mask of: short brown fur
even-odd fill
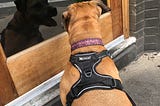
[[[96,2],[92,1],[88,2],[85,2],[77,3],[70,5],[67,11],[63,13],[63,16],[65,20],[66,29],[68,32],[70,40],[70,44],[72,44],[78,41],[88,38],[101,38],[100,27],[98,20],[101,13],[101,9],[97,4]],[[72,106],[130,106],[132,105],[129,100],[125,93],[122,91],[114,89],[112,90],[100,90],[96,89],[98,90],[92,90],[85,93],[79,98],[74,100],[72,104]],[[60,95],[63,106],[67,105],[66,104],[66,96],[75,82],[79,79],[80,75],[77,69],[69,62],[66,68],[60,84]],[[101,74],[108,75],[112,76],[113,78],[121,80],[119,76],[119,73],[112,59],[108,57],[104,57],[106,58],[103,58],[101,63],[96,67],[96,71]],[[96,45],[98,46],[91,46],[83,47],[75,50],[70,54],[75,54],[81,52],[89,52],[93,51],[100,52],[106,49],[102,46]]]

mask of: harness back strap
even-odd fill
[[[101,62],[102,58],[107,57],[105,56],[110,56],[110,53],[106,50],[103,51],[99,53],[94,52],[88,53],[81,53],[74,55],[73,54],[70,58],[70,62],[77,68],[80,73],[80,78],[71,88],[71,89],[67,95],[66,99],[67,101],[66,105],[69,106],[72,104],[73,100],[78,98],[84,93],[90,90],[99,89],[116,89],[123,90],[123,88],[121,82],[117,79],[115,79],[108,75],[103,75],[96,72],[96,66]]]

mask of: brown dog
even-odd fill
[[[70,5],[67,11],[63,13],[63,17],[65,22],[66,28],[67,31],[69,35],[69,39],[72,49],[70,61],[67,66],[66,68],[60,84],[60,95],[63,106],[70,106],[72,103],[72,106],[131,106],[132,104],[125,92],[121,90],[115,89],[96,89],[87,91],[79,96],[76,95],[76,94],[80,88],[81,89],[86,90],[86,89],[87,88],[83,89],[84,86],[88,86],[88,81],[92,82],[93,83],[95,79],[93,77],[91,81],[90,80],[89,78],[93,76],[93,71],[87,70],[86,72],[87,67],[86,64],[92,64],[90,60],[93,57],[98,54],[103,54],[102,50],[103,51],[106,50],[102,44],[101,41],[101,36],[100,27],[98,21],[99,18],[101,14],[102,9],[97,5],[101,4],[94,1],[89,1],[87,2],[86,2],[77,3]],[[99,57],[102,58],[101,62],[96,66],[95,70],[94,75],[97,74],[101,76],[108,76],[108,75],[121,82],[118,71],[112,59],[106,55],[103,57]],[[78,89],[70,89],[75,87],[77,83],[83,82],[87,84],[78,85]],[[76,64],[72,61],[76,60],[77,64]],[[86,73],[81,71],[84,71],[85,69]],[[92,44],[93,42],[93,45],[89,45]],[[75,99],[72,98],[75,97]],[[88,42],[90,43],[85,43]],[[90,69],[93,70],[95,69]],[[80,91],[79,94],[81,93]]]
[[[48,0],[15,0],[17,11],[14,15],[13,19],[9,22],[6,28],[2,31],[1,42],[4,49],[5,53],[7,57],[12,55],[20,51],[36,44],[42,41],[43,41],[42,35],[41,34],[39,30],[39,26],[42,25],[51,26],[55,26],[57,25],[56,21],[52,19],[52,17],[57,15],[57,9],[53,7],[49,6]]]

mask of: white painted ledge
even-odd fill
[[[123,51],[128,47],[133,44],[136,43],[136,38],[134,37],[129,37],[129,38],[120,43],[112,48],[114,50],[109,49],[114,52],[111,53],[112,58],[114,58],[115,57]]]
[[[62,74],[63,76],[64,71],[62,71],[62,72],[58,74],[46,81],[41,84],[28,92],[21,96],[9,103],[4,106],[22,106],[31,100],[44,92],[45,92],[59,83],[61,79]]]
[[[125,35],[121,35],[121,36],[112,41],[105,45],[105,48],[108,50],[110,50],[118,45],[124,41],[125,41],[124,36]]]

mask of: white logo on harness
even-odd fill
[[[79,57],[80,62],[81,61],[90,60],[91,58],[91,56],[87,56],[85,57]]]

